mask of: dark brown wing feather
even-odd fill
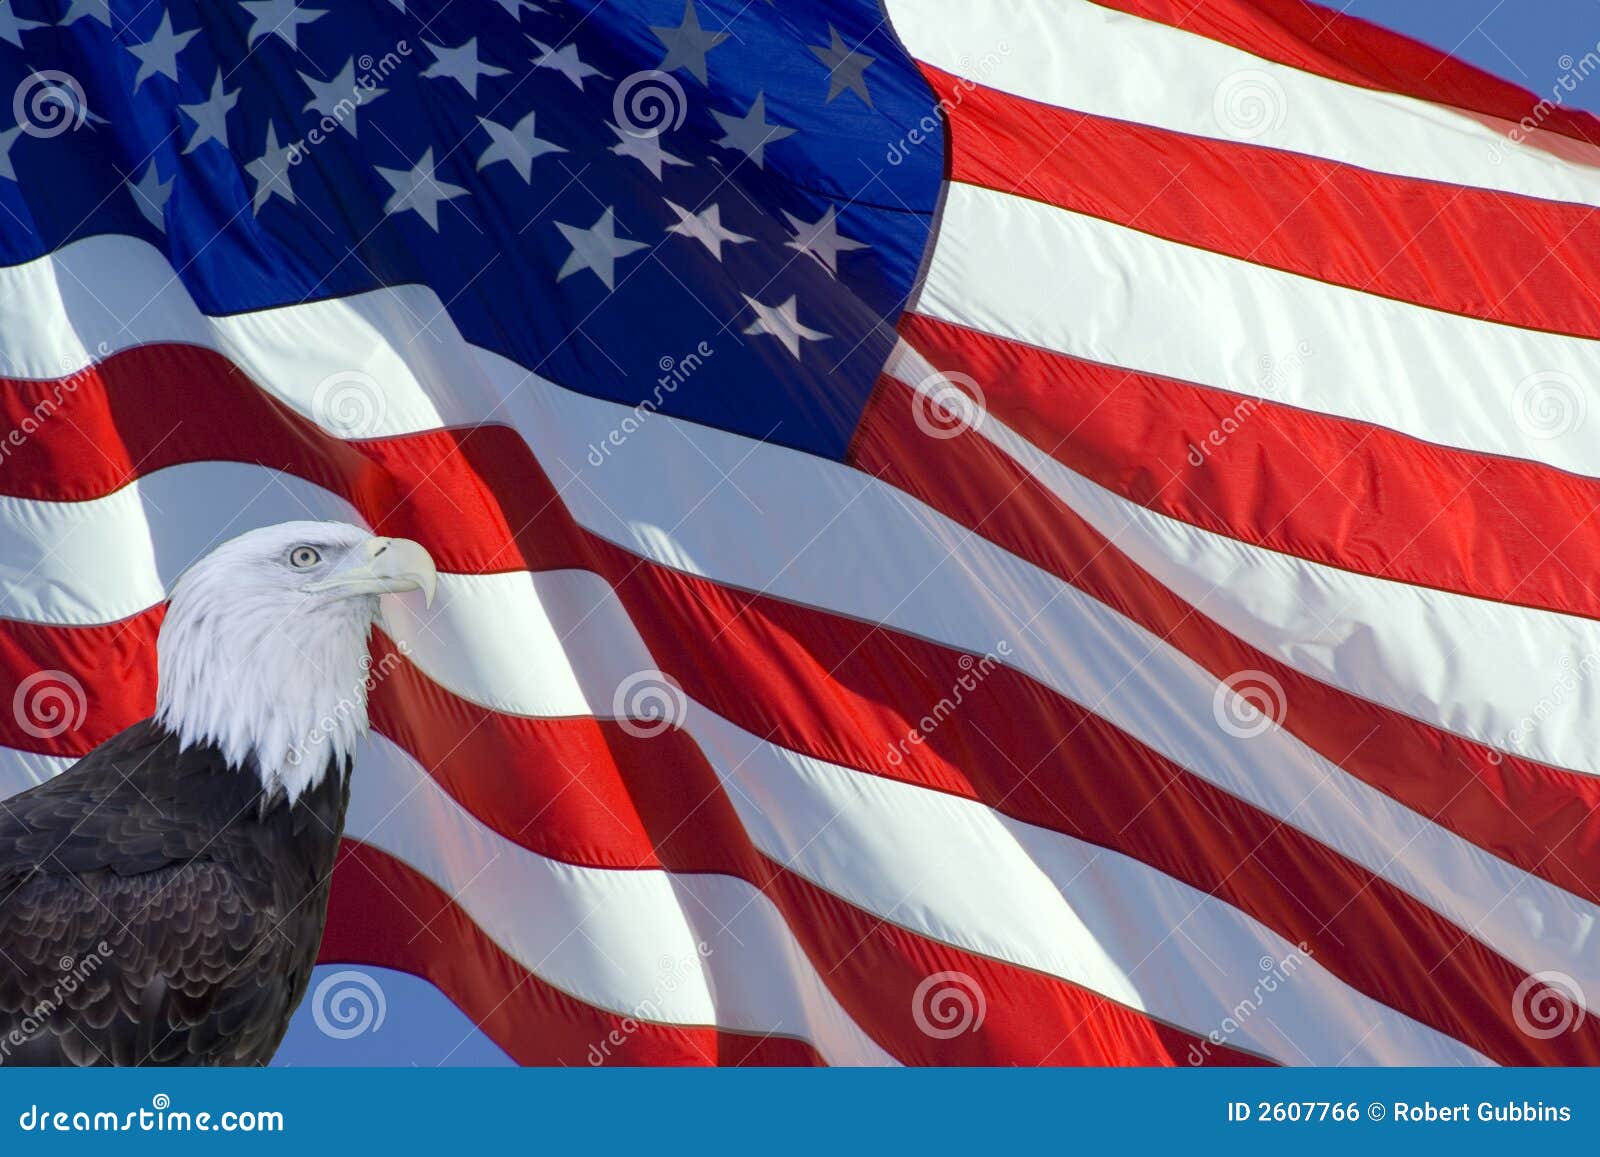
[[[326,914],[327,882],[343,819],[343,776],[337,775],[291,809],[280,800],[264,809],[254,772],[231,769],[209,748],[179,753],[172,737],[147,721],[112,739],[57,778],[0,805],[0,1064],[261,1064],[270,1059],[309,980]]]

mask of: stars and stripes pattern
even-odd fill
[[[396,601],[375,644],[372,741],[360,760],[323,959],[418,972],[524,1064],[1595,1064],[1600,852],[1593,533],[1600,434],[1586,410],[1596,368],[1595,123],[1407,41],[1298,0],[1083,0],[550,3],[515,0],[16,0],[0,10],[0,78],[18,93],[0,148],[0,664],[0,780],[9,794],[150,712],[162,594],[183,565],[232,532],[284,518],[340,517],[424,542],[444,572],[431,613]]]

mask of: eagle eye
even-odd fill
[[[321,562],[323,556],[314,548],[307,545],[301,545],[293,548],[289,554],[289,565],[296,570],[308,570]]]

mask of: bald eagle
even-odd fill
[[[176,583],[157,641],[158,687],[156,713],[105,742],[59,776],[0,806],[0,1065],[260,1065],[271,1059],[308,984],[326,920],[330,876],[344,823],[354,749],[367,724],[368,639],[383,593],[421,590],[432,605],[435,565],[422,546],[339,523],[295,522],[259,529],[230,540],[191,566]]]

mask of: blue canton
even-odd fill
[[[940,147],[893,148],[932,113],[933,98],[875,4],[861,0],[776,4],[761,0],[614,0],[598,4],[508,0],[15,0],[0,7],[0,81],[15,94],[12,125],[0,133],[0,262],[20,264],[88,235],[127,233],[159,246],[205,313],[235,313],[413,283],[431,287],[463,335],[566,387],[830,456],[841,457],[886,356],[929,240],[944,166]],[[665,377],[692,355],[693,380]]]

